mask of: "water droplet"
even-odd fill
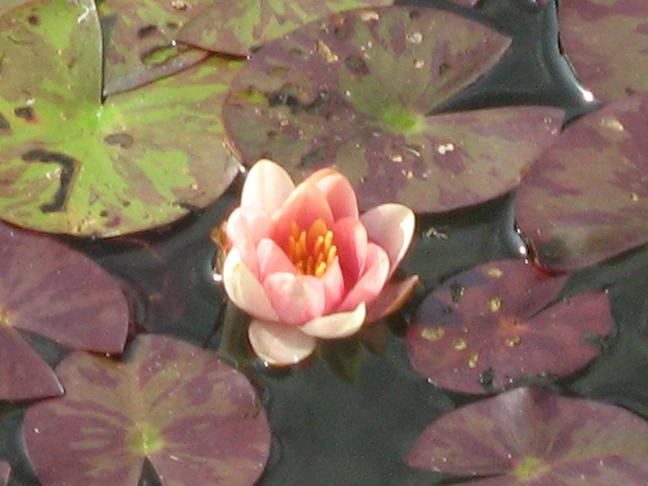
[[[415,59],[413,63],[413,64],[416,69],[420,69],[424,67],[425,63],[425,60]]]
[[[620,132],[624,131],[625,129],[624,127],[618,119],[611,117],[605,117],[601,119],[600,124],[601,125],[612,130]]]
[[[468,345],[465,339],[459,338],[458,338],[454,340],[453,341],[452,345],[454,349],[460,351],[466,349]]]
[[[478,362],[479,358],[479,353],[475,352],[469,356],[469,357],[467,361],[468,367],[473,369],[477,367]]]
[[[585,102],[589,103],[593,102],[595,98],[592,92],[588,90],[584,89],[581,88],[581,94]]]
[[[361,20],[365,21],[366,22],[372,21],[376,21],[380,19],[380,15],[375,11],[361,11],[359,15]]]
[[[449,152],[451,152],[455,150],[455,146],[451,143],[446,143],[448,144],[439,145],[437,148],[437,152],[438,150],[439,154],[444,155]]]
[[[454,303],[459,303],[464,294],[465,290],[465,288],[461,285],[455,282],[453,282],[450,286],[450,288],[451,298]]]
[[[410,33],[407,37],[407,41],[414,44],[419,44],[421,43],[423,39],[423,34],[422,36],[421,32],[415,31],[417,32]]]
[[[493,278],[499,278],[503,275],[503,271],[500,268],[494,267],[487,269],[487,275]]]
[[[438,327],[425,327],[421,332],[421,336],[425,339],[431,341],[437,341],[441,339],[445,336],[445,329]]]
[[[393,162],[400,163],[404,160],[403,159],[402,155],[398,154],[391,156],[391,159]]]
[[[521,337],[519,336],[514,336],[507,338],[505,341],[506,345],[510,347],[514,347],[520,344],[521,342]]]
[[[501,299],[498,297],[492,297],[488,302],[488,306],[490,311],[494,313],[499,311],[501,307]]]
[[[634,202],[638,202],[639,200],[640,199],[638,194],[633,192],[630,197],[633,203]]]

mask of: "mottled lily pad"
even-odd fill
[[[151,462],[162,484],[172,486],[207,484],[252,485],[263,471],[269,453],[270,433],[265,413],[253,388],[245,376],[221,362],[215,355],[183,342],[164,337],[148,335],[138,337],[129,350],[126,360],[122,363],[80,352],[72,354],[58,365],[56,370],[66,391],[65,397],[42,402],[29,408],[25,417],[23,432],[29,457],[43,486],[60,485],[137,486],[145,457]]]
[[[348,11],[311,24],[258,50],[237,76],[223,111],[227,135],[245,163],[251,164],[263,155],[281,163],[298,179],[316,168],[334,164],[353,181],[363,209],[389,201],[402,202],[416,211],[442,212],[482,202],[515,188],[524,169],[559,132],[563,111],[548,107],[510,107],[428,116],[430,111],[472,83],[500,59],[511,40],[485,26],[453,13],[429,8],[387,7]]]
[[[535,256],[542,266],[559,271],[572,270],[596,263],[648,242],[648,124],[648,95],[629,98],[612,104],[602,110],[584,117],[573,124],[560,136],[556,144],[534,164],[518,191],[515,206],[517,223],[534,248]]]
[[[218,113],[230,80],[239,65],[216,58],[141,89],[111,97],[101,104],[101,50],[92,40],[99,36],[99,26],[93,0],[33,2],[23,8],[14,9],[0,18],[0,50],[3,54],[0,103],[0,213],[3,219],[18,225],[49,232],[105,237],[147,229],[174,221],[195,207],[202,207],[214,201],[230,183],[237,171],[237,164],[223,145],[222,129]]]
[[[232,55],[245,56],[249,54],[250,49],[279,38],[314,20],[326,17],[333,13],[360,7],[373,7],[391,5],[394,0],[285,0],[281,1],[255,0],[239,0],[235,2],[228,0],[210,0],[211,6],[184,27],[178,35],[178,40],[209,50]]]
[[[49,238],[21,231],[0,223],[0,260],[2,268],[0,275],[0,399],[17,400],[43,397],[61,394],[62,389],[52,370],[22,338],[17,329],[41,335],[68,347],[107,353],[122,352],[128,330],[129,314],[127,302],[118,282],[87,257]]]
[[[183,25],[197,15],[207,6],[213,3],[213,0],[105,0],[97,4],[104,34],[105,47],[104,80],[104,94],[108,95],[134,88],[160,78],[171,75],[199,62],[209,55],[207,51],[190,47],[175,42],[176,35]]]
[[[472,404],[445,415],[427,427],[408,455],[407,462],[410,466],[464,476],[496,476],[489,479],[467,483],[504,486],[525,485],[643,485],[648,475],[648,423],[622,408],[587,400],[561,397],[547,390],[532,388],[519,388],[489,399]]]
[[[604,101],[622,98],[632,93],[648,93],[648,3],[644,0],[559,0],[560,41],[567,57],[574,67],[577,75],[585,86],[598,98]]]
[[[555,303],[565,281],[564,277],[553,278],[519,260],[503,260],[482,265],[454,277],[424,300],[407,332],[407,340],[413,365],[418,372],[439,386],[461,392],[477,394],[501,390],[524,378],[542,376],[564,377],[583,367],[599,353],[597,339],[610,333],[613,326],[607,295],[601,292],[583,294]]]

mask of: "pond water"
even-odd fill
[[[139,329],[174,335],[196,344],[226,351],[226,357],[240,362],[259,391],[273,430],[271,457],[259,485],[410,485],[455,484],[458,480],[435,473],[410,469],[403,460],[426,425],[444,413],[479,399],[438,389],[416,373],[411,366],[403,337],[408,320],[422,298],[450,276],[480,263],[508,257],[520,257],[522,242],[514,227],[511,194],[471,209],[438,216],[418,216],[416,241],[401,268],[404,274],[418,273],[424,283],[402,311],[367,336],[374,345],[361,344],[357,337],[324,346],[317,356],[292,369],[272,370],[244,359],[246,348],[231,326],[244,317],[225,302],[224,293],[212,277],[213,246],[208,234],[236,204],[243,176],[213,205],[173,225],[144,234],[101,241],[61,238],[86,253],[123,281]],[[514,39],[511,50],[484,78],[442,107],[441,112],[516,104],[560,106],[566,110],[568,123],[597,106],[587,102],[571,70],[558,51],[556,7],[553,3],[542,9],[531,0],[488,0],[473,10],[462,9],[442,0],[397,2],[401,4],[443,7],[491,25]],[[648,248],[642,248],[572,275],[563,294],[590,289],[608,289],[617,331],[605,344],[602,354],[587,369],[566,380],[551,385],[565,395],[576,395],[617,404],[648,418]],[[38,485],[27,459],[21,439],[20,426],[25,407],[5,403],[0,406],[0,455],[13,463],[12,485]],[[69,352],[45,339],[23,334],[52,366]],[[152,486],[160,484],[152,467],[147,463],[140,484]]]

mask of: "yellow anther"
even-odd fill
[[[337,256],[337,248],[335,245],[328,249],[326,261],[327,265],[333,264],[332,263]]]
[[[302,230],[296,222],[291,223],[290,235],[288,236],[284,251],[288,257],[295,266],[298,272],[302,274],[320,277],[325,274],[329,266],[337,256],[337,248],[334,244],[334,233],[327,228],[326,224],[322,219],[318,219],[306,230]]]
[[[320,262],[315,268],[314,276],[318,277],[322,277],[325,273],[327,269],[327,264],[324,262]]]
[[[326,252],[328,252],[332,246],[334,235],[332,231],[328,230],[324,238],[324,248]]]

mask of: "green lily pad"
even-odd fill
[[[393,0],[264,0],[239,0],[235,2],[228,0],[211,0],[210,7],[190,22],[179,32],[178,39],[189,44],[220,53],[242,56],[248,55],[251,48],[260,46],[268,42],[279,38],[310,22],[337,12],[362,7],[373,7],[391,5]]]
[[[172,338],[148,335],[138,337],[131,346],[123,363],[81,352],[75,353],[63,360],[55,369],[67,393],[64,397],[39,403],[27,409],[23,432],[30,460],[42,485],[137,486],[145,458],[151,462],[163,486],[173,486],[206,484],[253,485],[263,471],[270,450],[270,432],[266,416],[254,389],[244,375],[224,364],[213,354]]]
[[[104,80],[104,95],[109,95],[134,88],[155,80],[181,71],[207,58],[208,52],[175,42],[176,35],[185,23],[193,18],[205,7],[212,4],[212,0],[104,0],[98,4],[105,45]]]
[[[245,163],[250,164],[265,156],[282,164],[298,179],[315,169],[333,164],[353,181],[363,210],[388,201],[401,202],[420,212],[440,212],[477,204],[509,191],[517,185],[524,170],[554,138],[561,126],[562,110],[549,107],[510,107],[426,116],[434,109],[472,83],[498,61],[510,45],[510,39],[483,25],[452,13],[431,8],[389,7],[348,11],[308,25],[283,38],[266,45],[253,54],[234,81],[223,113],[227,135]]]
[[[239,68],[239,64],[212,58],[171,78],[166,78],[144,88],[108,98],[103,105],[100,100],[101,53],[98,45],[99,25],[93,0],[34,2],[0,17],[0,50],[3,54],[0,102],[0,210],[3,219],[18,225],[47,232],[106,237],[143,230],[174,221],[195,207],[204,207],[216,199],[234,178],[239,166],[224,147],[219,112],[230,79]]]
[[[489,399],[466,406],[444,416],[427,427],[410,452],[406,460],[410,466],[462,476],[487,476],[491,478],[465,483],[496,486],[595,485],[643,485],[648,475],[646,459],[648,452],[648,423],[622,408],[587,400],[561,397],[547,390],[531,388],[519,388]]]
[[[583,84],[598,98],[606,102],[636,93],[648,93],[648,3],[644,0],[559,0],[560,40],[566,55]]]

